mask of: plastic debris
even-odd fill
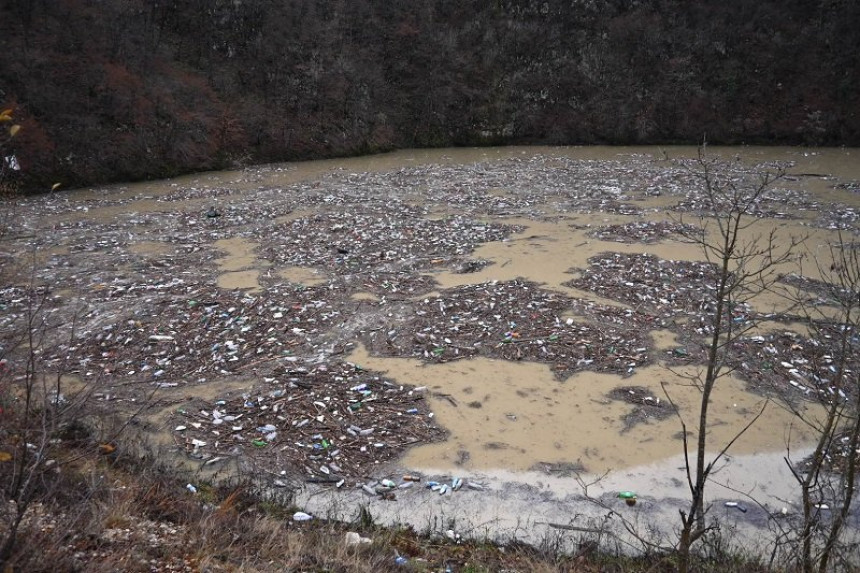
[[[595,228],[588,232],[587,236],[604,241],[614,241],[624,243],[639,243],[650,244],[659,242],[666,239],[677,238],[684,235],[688,236],[696,231],[697,227],[686,224],[681,224],[670,221],[636,221],[625,224],[612,225]]]
[[[617,494],[618,499],[623,499],[627,506],[635,506],[637,503],[637,496],[635,492],[629,491],[622,491]]]
[[[76,293],[73,306],[44,286],[33,291],[13,286],[0,289],[0,332],[10,332],[33,296],[43,296],[56,323],[69,325],[72,311],[80,332],[44,350],[46,365],[69,365],[86,381],[108,381],[93,397],[106,402],[135,402],[157,391],[168,402],[193,394],[196,387],[248,379],[247,390],[180,405],[169,421],[176,449],[205,464],[247,458],[273,475],[277,488],[309,482],[330,486],[355,485],[410,446],[443,438],[423,399],[426,389],[402,386],[339,358],[358,340],[376,355],[411,357],[436,363],[478,356],[549,363],[561,379],[582,369],[629,375],[657,359],[648,331],[666,327],[678,337],[678,346],[661,357],[671,364],[696,364],[703,359],[700,337],[711,329],[704,286],[714,270],[705,263],[663,260],[647,255],[603,252],[572,273],[569,284],[630,306],[622,308],[566,296],[525,280],[495,281],[441,290],[432,276],[436,271],[478,272],[490,262],[474,257],[477,245],[508,240],[523,228],[493,219],[502,217],[542,219],[568,213],[644,213],[637,200],[658,195],[677,197],[676,213],[707,213],[711,208],[683,165],[635,156],[619,161],[590,161],[538,155],[464,165],[415,165],[389,172],[353,173],[344,170],[286,186],[266,183],[271,166],[247,168],[240,177],[247,193],[219,184],[178,183],[138,209],[139,194],[96,193],[60,201],[54,195],[27,199],[16,212],[29,234],[18,242],[28,250],[62,245],[37,271],[36,283],[59,284]],[[834,379],[835,338],[769,333],[737,341],[737,363],[727,365],[751,383],[825,400],[850,400],[851,386]],[[846,229],[860,221],[858,210],[838,203],[819,203],[809,192],[776,188],[750,208],[753,215],[786,218],[817,210],[809,224],[828,229]],[[266,269],[252,291],[218,287],[222,239],[245,241]],[[690,229],[673,223],[638,221],[588,230],[595,239],[647,242],[674,238]],[[277,275],[288,266],[318,273],[320,284],[302,285]],[[747,325],[754,318],[767,318],[739,305],[724,316],[728,324]],[[782,279],[823,300],[822,285],[805,278],[787,276]],[[834,448],[828,455],[835,466],[852,453]],[[439,205],[456,216],[434,217]],[[421,206],[408,194],[421,188]],[[310,214],[296,211],[307,205],[319,206]],[[484,486],[469,481],[466,488],[480,491]]]
[[[551,364],[558,377],[563,378],[576,371],[585,370],[627,372],[631,367],[650,364],[653,360],[648,350],[648,342],[641,333],[660,322],[655,316],[638,314],[632,311],[567,297],[527,281],[516,280],[503,282],[490,282],[450,289],[433,298],[426,298],[414,307],[413,313],[402,318],[398,329],[403,335],[393,337],[369,330],[361,338],[368,350],[387,356],[415,357],[430,362],[442,362],[479,356],[517,360],[529,360]],[[586,323],[563,319],[563,313],[573,312],[593,319]]]
[[[345,546],[351,546],[367,544],[372,543],[372,539],[360,536],[357,532],[350,532],[345,533]]]
[[[724,503],[725,507],[731,508],[735,508],[743,513],[745,513],[749,510],[743,505],[733,501],[728,501]]]
[[[256,392],[240,394],[210,402],[200,402],[198,408],[188,408],[173,415],[184,422],[175,428],[176,440],[193,446],[193,455],[197,457],[223,457],[227,454],[255,455],[253,449],[267,454],[257,462],[272,469],[299,462],[305,476],[293,474],[292,480],[336,484],[343,480],[353,482],[379,462],[388,460],[399,454],[408,444],[439,439],[443,431],[427,417],[401,415],[408,410],[427,411],[424,393],[415,394],[409,386],[398,384],[348,362],[340,362],[307,367],[295,365],[278,372]],[[387,478],[378,485],[393,490],[398,484]],[[349,406],[359,399],[366,405],[355,411]]]

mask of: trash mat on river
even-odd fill
[[[636,221],[628,223],[596,227],[587,232],[587,236],[604,241],[613,241],[623,243],[638,243],[651,244],[670,239],[680,239],[699,230],[696,226],[668,221]],[[586,228],[581,226],[577,228]]]
[[[375,355],[418,358],[430,364],[479,356],[545,363],[562,379],[582,369],[628,374],[661,358],[670,365],[702,363],[708,300],[702,295],[714,272],[708,263],[661,260],[649,255],[604,253],[595,257],[566,284],[629,307],[569,297],[526,280],[494,281],[438,291],[430,272],[477,273],[493,262],[475,257],[477,246],[506,240],[523,229],[522,220],[562,220],[569,214],[611,213],[636,217],[653,212],[643,201],[663,195],[668,209],[692,218],[711,210],[685,161],[667,163],[642,153],[604,161],[537,155],[463,165],[416,165],[383,172],[353,173],[341,168],[306,181],[276,184],[272,177],[294,166],[247,167],[230,183],[202,177],[189,183],[169,182],[167,191],[95,190],[74,199],[58,194],[22,199],[18,205],[22,234],[8,243],[23,252],[46,253],[32,276],[41,283],[37,291],[6,285],[0,294],[4,330],[22,317],[32,296],[46,301],[51,325],[74,325],[75,333],[46,343],[43,356],[49,369],[67,368],[85,380],[102,379],[108,387],[101,396],[140,398],[155,390],[179,393],[216,382],[244,379],[251,391],[181,402],[184,411],[171,413],[170,431],[178,448],[210,467],[239,456],[258,466],[276,487],[293,485],[292,480],[367,485],[379,496],[371,474],[411,445],[443,438],[418,390],[363,370],[338,358],[351,342],[362,342]],[[762,391],[775,389],[811,399],[843,399],[829,371],[836,359],[832,338],[814,341],[794,334],[767,333],[740,339],[736,372]],[[830,229],[855,227],[859,214],[844,204],[822,205],[805,192],[781,186],[770,190],[754,208],[755,215],[782,218],[817,211],[807,224]],[[248,247],[249,265],[259,271],[259,292],[219,288],[220,240],[236,240]],[[593,228],[591,235],[602,240],[652,242],[690,231],[685,225],[633,220],[624,224]],[[293,266],[319,271],[326,283],[308,287],[285,280],[278,273]],[[657,356],[649,332],[667,328],[678,335],[677,345]],[[737,307],[725,319],[745,322],[752,316],[750,308]],[[453,480],[436,484],[444,495],[458,490]],[[794,282],[826,303],[825,292]],[[392,479],[397,489],[412,481]]]
[[[424,398],[424,389],[399,384],[347,361],[331,365],[299,366],[283,370],[249,393],[209,401],[197,400],[172,414],[173,438],[177,446],[193,459],[206,463],[240,457],[244,460],[252,460],[255,469],[269,475],[274,485],[295,487],[296,480],[342,486],[371,475],[412,445],[440,440],[445,432],[437,426]]]
[[[548,363],[561,380],[580,370],[611,371],[630,374],[636,367],[651,364],[649,329],[655,325],[655,317],[579,299],[573,299],[526,281],[513,281],[484,283],[445,290],[437,296],[425,298],[412,306],[386,331],[374,330],[361,332],[361,340],[372,353],[385,356],[414,357],[430,362],[444,362],[477,356]],[[565,314],[573,314],[582,318],[577,321]]]
[[[622,433],[630,432],[637,424],[647,423],[651,420],[660,420],[668,418],[674,414],[674,409],[667,400],[656,395],[647,388],[635,386],[619,386],[608,393],[608,399],[622,401],[634,405],[633,409],[623,417],[624,427]]]

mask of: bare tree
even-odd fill
[[[101,375],[70,387],[64,375],[70,371],[63,363],[49,365],[43,357],[59,341],[74,342],[76,327],[75,315],[68,317],[57,311],[49,286],[39,283],[36,271],[38,263],[34,252],[32,257],[11,257],[0,266],[0,356],[0,491],[0,570],[12,569],[21,527],[34,504],[48,502],[60,492],[64,478],[62,469],[96,448],[104,449],[139,411],[112,428],[111,436],[100,442],[90,435],[86,423],[100,414],[94,406],[93,393],[103,382]],[[7,233],[14,237],[14,192],[11,197],[0,197],[0,239]],[[8,135],[0,137],[0,188],[15,189],[9,182],[8,144],[18,130],[9,128]],[[0,124],[10,122],[10,110],[0,111]]]
[[[824,406],[824,415],[817,419],[798,413],[802,420],[816,432],[817,440],[811,454],[803,460],[792,460],[790,454],[784,458],[800,487],[802,518],[797,536],[798,560],[804,572],[829,571],[841,553],[841,541],[856,493],[858,457],[860,446],[860,354],[860,245],[849,241],[840,233],[838,241],[830,246],[828,260],[812,257],[820,280],[794,275],[790,283],[800,288],[796,301],[809,326],[809,340],[814,341],[818,351],[812,358],[811,395]],[[810,301],[808,294],[811,290],[817,295]]]
[[[708,437],[710,401],[718,381],[734,371],[733,351],[735,343],[758,324],[751,304],[755,297],[768,290],[778,278],[781,267],[795,258],[800,241],[794,238],[780,245],[775,230],[757,234],[755,226],[768,200],[768,191],[784,174],[783,169],[748,169],[738,161],[728,163],[708,158],[702,145],[695,163],[690,170],[695,186],[693,193],[697,202],[698,220],[695,230],[681,232],[685,239],[699,246],[706,259],[713,267],[713,275],[709,278],[710,286],[703,294],[702,306],[706,339],[704,368],[688,378],[701,392],[695,425],[694,456],[691,460],[686,423],[679,412],[683,431],[685,462],[690,501],[686,509],[680,510],[681,528],[677,547],[679,571],[689,571],[693,547],[710,529],[706,519],[705,490],[714,467],[734,443],[762,414],[767,404],[725,444],[711,444]],[[708,459],[708,451],[718,451],[712,458]]]

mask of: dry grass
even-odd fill
[[[674,571],[672,557],[634,558],[603,554],[585,543],[575,555],[560,554],[550,539],[540,548],[512,542],[503,545],[471,540],[461,544],[420,535],[410,528],[384,528],[375,526],[367,515],[352,524],[319,520],[297,523],[290,519],[296,508],[255,497],[251,483],[228,486],[200,485],[196,495],[185,489],[186,481],[158,463],[156,456],[122,455],[125,450],[120,443],[117,455],[106,456],[93,446],[81,449],[82,458],[65,468],[60,488],[30,508],[8,571],[73,571],[104,572],[125,571],[230,572],[335,571],[351,572],[424,571],[494,572],[503,570],[525,572]],[[754,571],[762,569],[736,558],[700,563],[699,571]],[[372,544],[349,547],[344,543],[345,533],[352,530],[372,539]],[[398,554],[409,560],[405,567],[394,562]]]

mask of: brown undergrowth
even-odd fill
[[[456,542],[403,527],[383,527],[376,524],[366,508],[357,508],[353,523],[315,519],[301,523],[292,519],[297,510],[286,497],[275,501],[256,492],[251,481],[218,485],[197,483],[195,493],[188,490],[184,477],[164,465],[155,454],[126,453],[122,442],[111,452],[90,447],[82,449],[76,463],[63,466],[63,476],[51,497],[32,505],[21,525],[16,548],[4,571],[86,571],[90,572],[131,571],[219,572],[224,571],[333,571],[354,572],[404,571],[519,571],[540,572],[563,571],[672,571],[676,567],[671,557],[657,556],[635,558],[601,553],[594,542],[583,538],[572,553],[561,552],[551,539],[535,548],[515,541],[502,543],[479,539]],[[759,569],[736,555],[701,562],[701,571],[754,571]],[[372,543],[347,547],[344,535],[353,530]],[[72,449],[80,446],[67,441],[61,446]]]

